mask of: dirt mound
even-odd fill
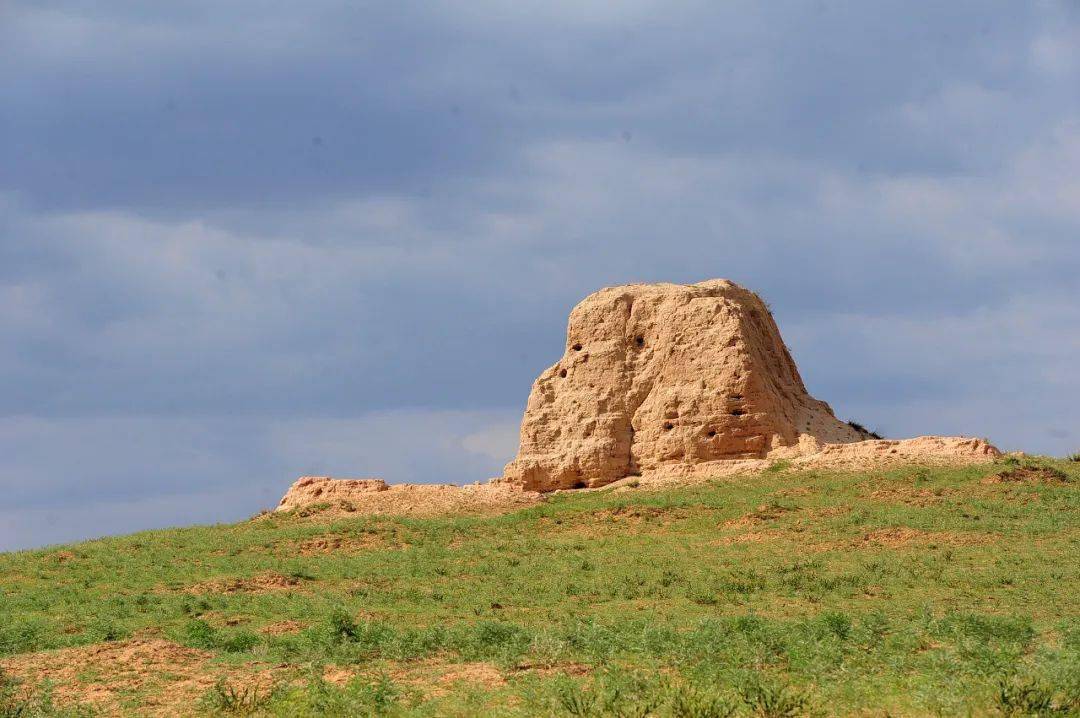
[[[499,512],[532,505],[543,499],[539,493],[501,483],[475,484],[462,487],[444,484],[404,484],[388,485],[381,480],[365,479],[359,480],[324,477],[301,477],[289,490],[280,502],[277,511],[286,511],[325,504],[322,513],[338,514],[355,512],[374,515],[430,516],[449,513],[469,514]]]
[[[289,619],[268,624],[262,627],[259,632],[265,635],[277,636],[297,633],[308,627],[308,624],[295,620]]]
[[[303,506],[319,503],[328,503],[332,504],[351,500],[370,493],[386,491],[390,488],[384,480],[375,478],[359,479],[339,479],[331,480],[331,477],[321,476],[304,476],[297,480],[281,500],[276,510],[290,510]]]
[[[796,467],[817,466],[835,468],[850,468],[857,469],[907,464],[951,465],[989,462],[1001,456],[1001,452],[982,438],[925,436],[902,440],[868,440],[850,444],[826,445],[817,453],[795,459],[791,464]]]
[[[505,480],[536,490],[601,486],[624,477],[679,465],[813,453],[824,443],[857,442],[867,435],[836,419],[828,405],[809,396],[766,304],[753,293],[725,279],[690,285],[660,284],[622,286],[601,290],[582,301],[571,313],[564,356],[535,381],[522,423],[518,456],[504,471]]]

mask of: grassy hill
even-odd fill
[[[1080,714],[1080,462],[1011,458],[993,465],[953,469],[911,468],[869,473],[792,472],[779,465],[758,476],[658,491],[643,487],[555,495],[545,504],[504,515],[415,519],[345,515],[318,507],[231,525],[156,531],[0,557],[0,716],[225,713],[271,715],[569,716],[1072,715]]]

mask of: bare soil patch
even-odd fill
[[[1036,484],[1040,483],[1059,484],[1068,483],[1068,476],[1063,472],[1055,468],[1038,466],[1020,466],[988,477],[983,480],[982,484]]]
[[[955,546],[982,545],[997,542],[1001,537],[993,534],[970,532],[937,531],[933,532],[906,527],[892,527],[876,530],[866,533],[859,539],[852,541],[852,545],[878,545],[888,547],[898,547],[914,544],[927,545],[931,544]]]
[[[124,695],[138,691],[148,691],[153,694],[142,704],[149,708],[150,714],[170,715],[176,713],[166,707],[185,700],[193,700],[215,682],[216,676],[205,669],[211,654],[201,650],[184,647],[164,639],[134,639],[128,641],[97,644],[53,651],[19,655],[0,661],[1,668],[22,679],[36,684],[48,679],[54,686],[54,694],[59,704],[72,703],[91,704],[100,710],[110,712]]]
[[[301,584],[301,579],[272,572],[268,572],[247,578],[231,578],[217,579],[192,585],[185,590],[189,593],[201,594],[208,593],[265,593],[277,591],[294,590]]]
[[[942,488],[918,488],[907,486],[883,487],[868,492],[863,495],[873,500],[889,503],[899,503],[911,506],[925,507],[940,504],[956,492]]]
[[[474,684],[489,688],[505,685],[506,681],[499,669],[491,664],[482,662],[456,664],[448,666],[438,679],[439,684],[450,685],[461,682]]]
[[[285,620],[272,623],[262,627],[259,632],[265,635],[277,636],[296,633],[308,627],[308,624],[295,620]]]
[[[768,541],[775,540],[784,536],[784,532],[766,529],[759,531],[751,531],[724,537],[715,542],[718,545],[728,545],[748,543],[760,543]]]
[[[729,529],[751,528],[780,517],[797,509],[776,504],[761,504],[756,509],[737,518],[728,520],[721,524],[722,528]]]
[[[588,514],[594,522],[611,521],[630,523],[653,522],[666,525],[687,518],[691,515],[691,511],[684,507],[627,506],[618,506]]]
[[[296,552],[303,556],[309,556],[332,553],[354,553],[391,548],[397,547],[381,534],[337,535],[332,534],[308,539],[294,544]]]

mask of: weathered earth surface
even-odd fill
[[[756,294],[728,280],[713,280],[692,285],[660,284],[629,285],[604,289],[587,297],[571,312],[564,356],[535,380],[522,423],[519,454],[504,470],[504,480],[535,490],[601,486],[627,476],[678,466],[731,460],[791,457],[815,453],[825,444],[858,442],[869,437],[836,418],[828,404],[810,397],[767,306]]]
[[[728,280],[712,280],[692,285],[642,284],[606,288],[588,296],[571,312],[563,357],[535,380],[522,421],[518,456],[505,467],[503,476],[487,484],[460,487],[445,485],[388,485],[380,479],[300,478],[283,498],[278,511],[321,503],[345,511],[415,515],[500,510],[535,503],[548,491],[597,487],[634,477],[646,482],[728,476],[759,471],[778,460],[789,460],[793,468],[855,468],[904,463],[944,464],[989,462],[1001,452],[983,440],[961,437],[921,437],[903,440],[880,440],[836,418],[828,404],[809,395],[766,303],[754,293]]]
[[[302,477],[292,485],[279,504],[276,511],[287,511],[318,505],[325,506],[325,511],[342,514],[352,513],[423,516],[429,516],[447,513],[486,513],[504,511],[537,503],[543,497],[538,493],[510,485],[494,483],[459,486],[444,484],[399,484],[389,485],[381,479],[336,479],[324,476],[316,477]]]
[[[276,510],[291,510],[307,505],[318,503],[332,503],[345,500],[350,501],[371,493],[387,491],[389,487],[385,481],[377,478],[355,479],[334,479],[324,476],[305,476],[299,478],[290,488],[279,504]]]

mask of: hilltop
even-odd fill
[[[909,466],[862,470],[802,470],[779,461],[758,475],[663,488],[634,483],[551,495],[542,503],[495,512],[419,517],[361,515],[323,503],[274,513],[240,524],[155,531],[36,551],[0,555],[0,715],[186,715],[214,713],[272,715],[609,716],[1075,714],[1080,708],[1080,462],[1007,456],[989,463],[959,467]]]

